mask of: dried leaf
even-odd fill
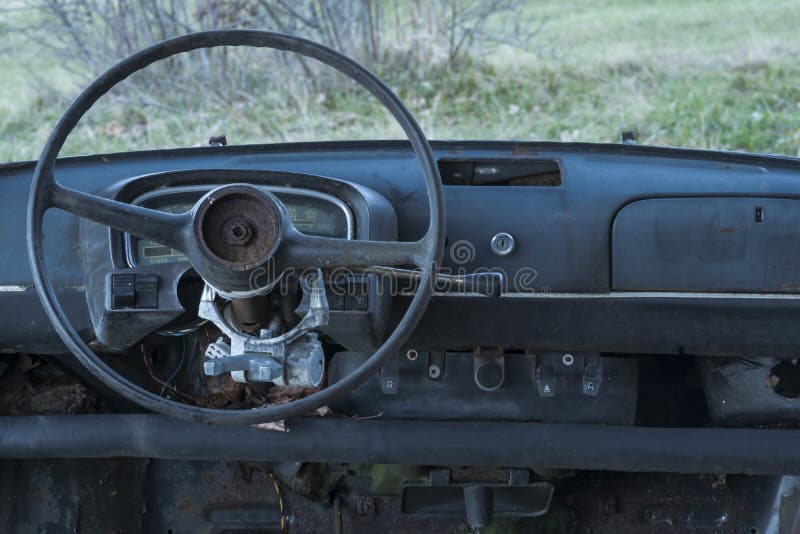
[[[279,421],[256,424],[252,425],[252,427],[263,430],[271,431],[284,432],[289,432],[285,425],[285,421],[281,420]]]
[[[270,389],[266,396],[269,404],[285,404],[292,401],[309,395],[318,390],[314,388],[288,387],[286,386],[277,386]]]

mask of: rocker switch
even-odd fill
[[[131,274],[113,274],[111,282],[111,309],[118,309],[131,308],[135,307],[135,275]]]
[[[126,274],[119,273],[111,275],[111,282],[110,299],[111,309],[154,309],[158,308],[158,279],[157,275],[151,274]]]

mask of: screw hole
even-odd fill
[[[412,349],[408,350],[406,355],[408,359],[408,360],[413,361],[417,359],[418,357],[418,353],[415,349]]]

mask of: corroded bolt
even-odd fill
[[[242,217],[233,217],[225,222],[222,228],[222,238],[227,244],[237,246],[245,246],[253,234],[252,228],[249,222]]]

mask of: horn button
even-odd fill
[[[261,263],[272,255],[278,247],[281,237],[281,219],[279,210],[274,200],[266,193],[254,187],[246,185],[234,185],[221,187],[211,192],[201,201],[195,217],[195,234],[200,248],[210,259],[236,269],[249,269]]]

